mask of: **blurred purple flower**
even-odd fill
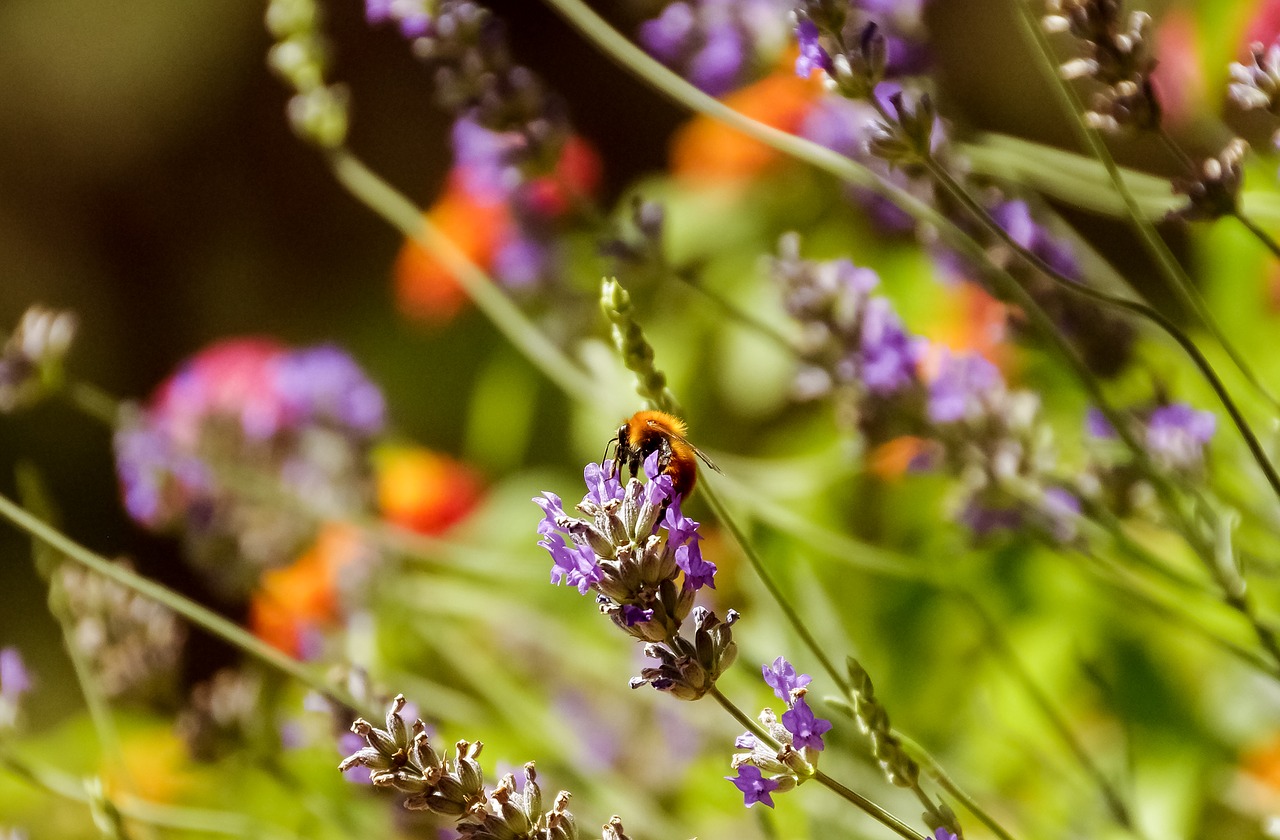
[[[821,44],[819,38],[820,34],[817,26],[813,21],[806,18],[799,22],[796,29],[796,34],[799,50],[799,55],[796,60],[795,69],[797,75],[807,80],[815,70],[821,70],[830,74],[833,70],[832,58]]]
[[[15,704],[22,695],[28,692],[32,686],[32,680],[19,651],[14,647],[0,648],[0,698]]]
[[[929,385],[928,416],[932,422],[940,425],[961,421],[980,410],[986,399],[996,395],[1004,389],[1003,379],[996,366],[977,353],[953,354],[947,353],[942,358],[936,375]]]
[[[1205,448],[1212,438],[1216,429],[1216,417],[1212,412],[1197,410],[1184,403],[1172,403],[1155,408],[1148,417],[1145,438],[1145,445],[1153,457],[1175,468],[1189,468],[1198,465],[1203,459]]]
[[[880,396],[889,395],[911,384],[916,378],[916,367],[925,347],[923,340],[909,336],[903,329],[901,322],[890,301],[882,297],[872,297],[867,301],[863,316],[861,338],[861,379],[870,392]]]

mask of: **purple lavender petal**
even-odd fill
[[[774,691],[778,698],[790,704],[793,692],[809,685],[812,679],[808,674],[798,674],[794,666],[783,657],[779,655],[771,665],[762,666],[763,679]]]
[[[802,698],[797,700],[791,708],[781,716],[782,725],[793,735],[793,745],[798,748],[808,748],[817,751],[823,750],[825,745],[821,736],[833,727],[829,720],[817,718],[805,700]]]
[[[759,768],[749,764],[743,764],[738,767],[738,777],[724,777],[733,783],[744,796],[744,803],[748,808],[758,802],[762,803],[771,808],[775,807],[770,792],[777,790],[780,786],[777,781],[763,777]]]

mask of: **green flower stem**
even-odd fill
[[[1244,211],[1237,209],[1233,215],[1244,226],[1261,242],[1265,245],[1272,254],[1280,259],[1280,245],[1264,230],[1257,224]]]
[[[813,779],[852,803],[906,840],[925,840],[925,838],[905,823],[875,803],[846,787],[820,771],[815,770]],[[737,722],[770,747],[777,749],[782,748],[759,723],[744,712],[717,688],[713,686],[708,692]]]
[[[836,667],[793,606],[780,589],[766,568],[759,554],[730,514],[710,483],[710,475],[703,479],[703,495],[719,521],[728,530],[767,590],[805,645],[818,660],[823,668],[842,693],[848,695],[850,688],[848,682]]]
[[[1126,803],[1105,773],[1097,766],[1052,702],[1027,671],[998,625],[975,595],[965,592],[960,597],[981,621],[989,639],[1011,673],[1086,773],[1097,786],[1116,822],[1130,832],[1136,832],[1136,828]]]
[[[1021,285],[1006,272],[997,272],[992,276],[1000,289],[1020,306],[1036,330],[1053,344],[1077,374],[1096,405],[1134,456],[1135,462],[1154,487],[1222,591],[1223,599],[1249,623],[1262,646],[1276,663],[1280,666],[1280,645],[1274,632],[1259,619],[1238,576],[1232,579],[1216,559],[1213,548],[1198,534],[1196,525],[1181,511],[1175,489],[1156,467],[1123,418],[1105,398],[1099,383],[1064,337],[1057,332],[1047,315]],[[980,223],[1046,276],[1070,291],[1132,310],[1144,312],[1164,328],[1200,366],[1229,413],[1276,496],[1280,499],[1280,479],[1258,440],[1224,386],[1193,342],[1157,312],[1141,304],[1105,295],[1064,277],[1013,240],[936,160],[928,157],[926,164],[936,181]],[[1208,505],[1196,494],[1203,507]]]
[[[1084,566],[1094,578],[1110,588],[1118,594],[1173,625],[1193,633],[1237,658],[1246,665],[1273,679],[1280,680],[1280,668],[1269,660],[1218,633],[1204,624],[1198,611],[1188,606],[1180,598],[1171,604],[1161,600],[1146,589],[1147,584],[1126,570],[1092,553],[1085,552],[1080,555],[1089,562]]]
[[[56,602],[56,579],[57,569],[64,559],[45,543],[32,540],[32,555],[36,570],[48,589],[48,608],[60,627],[64,644],[103,753],[125,783],[131,788],[135,787],[126,764],[119,734],[107,700],[92,672],[89,662],[74,640],[73,618],[65,607]],[[27,464],[20,464],[16,474],[20,498],[28,509],[40,511],[42,516],[51,520],[51,506],[40,480],[33,467]]]
[[[166,587],[118,566],[70,539],[5,496],[0,494],[0,516],[61,554],[99,574],[166,606],[198,626],[337,702],[354,709],[364,716],[376,718],[377,710],[364,708],[361,702],[342,686],[331,683],[315,670],[269,645],[220,615]]]
[[[989,266],[994,280],[1006,296],[1018,302],[1033,325],[1061,353],[1098,406],[1141,463],[1148,463],[1145,454],[1101,391],[1101,387],[1071,346],[1057,333],[1051,320],[1009,273],[993,265],[980,245],[934,208],[884,180],[859,163],[809,141],[759,123],[696,89],[632,44],[580,0],[544,0],[615,61],[680,104],[717,119],[759,141],[855,185],[864,187],[891,201],[918,222],[933,226],[947,242],[980,264]],[[1198,351],[1188,340],[1184,348],[1196,358]],[[1222,397],[1226,392],[1218,382],[1214,390]],[[1142,305],[1125,302],[1126,308]],[[1280,476],[1275,486],[1280,494]],[[1076,291],[1084,287],[1071,283]],[[1098,295],[1091,289],[1083,294]]]
[[[1082,117],[1084,107],[1076,91],[1057,71],[1048,37],[1036,20],[1027,0],[1011,0],[1019,12],[1018,18],[1024,39],[1030,42],[1041,74],[1048,81],[1060,105],[1071,117],[1070,124],[1077,137],[1105,168],[1115,192],[1121,197],[1129,217],[1146,249],[1180,300],[1209,331],[1251,385],[1275,406],[1280,404],[1220,327],[1209,308],[1151,222],[1142,211],[1105,143],[1097,131],[1086,124]],[[1162,128],[1159,133],[1162,139],[1180,161],[1194,173],[1194,164]]]
[[[176,806],[143,800],[131,795],[123,795],[113,802],[121,815],[137,823],[157,828],[249,838],[271,838],[275,840],[296,840],[296,835],[278,829],[268,828],[250,818],[236,813]],[[6,750],[0,749],[0,767],[32,787],[65,800],[89,806],[94,798],[86,789],[81,779],[45,768],[37,768]]]
[[[327,153],[327,159],[337,181],[356,198],[408,238],[429,251],[441,261],[475,304],[504,336],[555,384],[576,400],[588,404],[598,404],[611,394],[574,363],[529,320],[491,278],[470,260],[409,201],[344,147]],[[625,411],[627,407],[620,404],[619,411]]]
[[[949,793],[1001,840],[1016,840],[1013,836],[991,815],[961,788],[946,772],[934,757],[919,744],[895,729],[891,732],[900,742],[906,752],[941,788]]]

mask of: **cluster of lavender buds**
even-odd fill
[[[169,608],[118,583],[70,562],[63,562],[56,570],[51,595],[54,610],[69,620],[70,642],[88,664],[97,683],[108,698],[150,702],[163,701],[171,697],[175,689],[186,632],[185,627]],[[119,561],[119,565],[131,570],[128,561]]]
[[[32,689],[31,677],[26,668],[21,655],[15,647],[0,648],[0,734],[15,727],[19,717],[21,697]]]
[[[320,32],[321,14],[315,0],[271,0],[266,10],[266,26],[276,42],[268,54],[268,65],[296,92],[287,105],[287,114],[296,134],[323,149],[337,149],[345,142],[348,129],[349,92],[345,86],[327,84],[325,78],[328,61],[328,46]]]
[[[769,707],[761,712],[758,719],[767,739],[751,732],[742,733],[735,741],[735,747],[745,751],[734,754],[731,766],[739,775],[727,778],[743,793],[745,805],[749,807],[759,802],[773,808],[772,792],[787,792],[815,774],[819,754],[825,746],[822,736],[833,727],[829,721],[816,717],[805,698],[812,677],[797,672],[793,665],[779,656],[773,663],[762,667],[764,681],[788,707],[779,719]]]
[[[337,518],[367,509],[373,492],[369,452],[386,421],[383,394],[344,351],[328,344],[294,351],[264,339],[234,339],[215,344],[193,357],[159,387],[147,405],[135,408],[115,436],[117,468],[127,511],[135,521],[153,530],[180,530],[195,564],[210,571],[211,581],[236,595],[255,584],[262,569],[285,564],[316,534],[312,517],[281,517],[280,505],[302,507],[315,517]]]
[[[23,315],[17,327],[9,336],[0,350],[0,413],[7,413],[31,405],[60,384],[61,380],[62,362],[68,352],[76,331],[77,319],[73,313],[53,310],[37,305],[29,308]]]
[[[638,38],[646,51],[708,94],[718,96],[728,93],[759,75],[769,60],[781,47],[785,39],[784,14],[790,0],[678,0],[666,4],[658,16],[644,22],[639,29]]]
[[[476,200],[501,204],[509,210],[512,231],[493,266],[494,274],[511,287],[526,287],[551,276],[555,245],[555,218],[582,201],[593,177],[580,171],[596,167],[594,155],[573,135],[565,104],[531,70],[513,61],[503,23],[490,10],[471,0],[366,0],[366,14],[370,25],[393,21],[412,43],[413,52],[433,69],[438,103],[455,117],[451,138],[461,187]]]
[[[868,449],[905,435],[928,441],[911,465],[918,468],[939,464],[959,479],[954,505],[958,519],[979,535],[1028,525],[1060,542],[1074,539],[1078,502],[1049,475],[1056,465],[1050,428],[1041,421],[1038,398],[1028,391],[1009,390],[996,366],[975,353],[954,355],[906,332],[889,299],[869,293],[879,280],[873,272],[844,260],[816,262],[800,258],[798,238],[787,235],[772,271],[784,294],[784,308],[801,323],[804,364],[797,377],[797,395],[812,398],[834,393],[843,416],[861,430]],[[925,379],[921,364],[931,355],[937,362],[932,377]]]
[[[1173,184],[1174,191],[1187,197],[1187,205],[1172,212],[1172,216],[1189,221],[1211,220],[1238,213],[1239,206],[1239,194],[1243,184],[1243,159],[1249,148],[1243,139],[1236,137],[1229,141],[1217,156],[1208,158],[1202,162],[1200,171],[1195,177],[1174,179]]]
[[[1268,46],[1256,41],[1250,45],[1250,60],[1249,64],[1231,63],[1229,70],[1231,80],[1228,86],[1228,96],[1242,110],[1265,110],[1275,116],[1280,116],[1280,39]],[[1271,137],[1272,148],[1280,148],[1280,128]]]
[[[892,412],[879,410],[896,402],[919,400],[920,384],[917,368],[926,348],[925,340],[908,335],[888,298],[871,294],[880,281],[875,272],[844,259],[821,262],[806,260],[800,257],[800,239],[794,232],[781,238],[778,257],[771,263],[772,275],[781,288],[785,310],[803,326],[800,341],[803,365],[797,377],[795,392],[800,399],[814,399],[834,393],[847,420],[855,421],[872,439],[883,440],[896,434],[916,432],[914,428],[879,431],[879,426]]]
[[[1085,430],[1094,445],[1090,447],[1091,457],[1088,467],[1078,483],[1082,495],[1088,502],[1101,505],[1121,516],[1140,515],[1155,519],[1159,510],[1154,489],[1133,461],[1127,449],[1120,445],[1116,431],[1098,409],[1091,409],[1086,417]],[[1156,467],[1172,474],[1190,478],[1200,477],[1206,467],[1208,447],[1216,430],[1217,418],[1212,412],[1200,410],[1182,402],[1165,402],[1150,408],[1131,413],[1133,431]]]
[[[729,629],[738,616],[732,610],[723,622],[707,609],[693,609],[694,594],[703,586],[714,587],[715,565],[701,557],[699,523],[684,515],[670,476],[659,473],[659,452],[652,453],[643,464],[645,483],[633,475],[625,486],[617,479],[613,461],[588,465],[583,472],[588,491],[576,508],[584,517],[569,516],[558,496],[549,492],[533,500],[545,513],[538,527],[542,545],[553,557],[552,582],[576,586],[582,595],[594,591],[600,610],[625,632],[646,644],[645,654],[660,661],[658,667],[644,669],[632,686],[647,684],[689,701],[703,696],[735,659],[736,647]],[[695,638],[690,641],[678,635],[683,624],[692,612]]]
[[[801,0],[792,3],[795,32],[800,51],[796,66],[797,74],[807,78],[815,71],[822,71],[827,88],[851,99],[870,99],[880,80],[918,74],[927,69],[931,61],[924,21],[925,0],[898,2],[891,0]]]
[[[1061,65],[1061,75],[1068,79],[1089,78],[1101,85],[1085,118],[1096,129],[1112,132],[1128,129],[1153,130],[1159,127],[1162,111],[1151,79],[1157,60],[1152,51],[1149,14],[1135,11],[1124,19],[1120,0],[1048,0],[1043,25],[1051,33],[1069,33],[1076,42],[1079,55]]]
[[[342,761],[338,768],[344,772],[358,766],[370,769],[372,785],[392,789],[405,796],[401,803],[405,809],[429,811],[456,820],[455,828],[463,838],[478,840],[576,840],[579,836],[574,816],[567,808],[570,793],[562,790],[546,808],[532,761],[524,766],[523,784],[519,784],[513,774],[505,774],[493,788],[486,789],[479,757],[483,746],[481,742],[457,741],[452,755],[442,755],[432,746],[424,723],[419,719],[409,726],[403,715],[407,700],[400,694],[391,703],[383,730],[360,718],[350,728],[365,744]],[[615,816],[602,829],[602,840],[628,840],[619,817]]]

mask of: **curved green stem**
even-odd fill
[[[132,821],[157,828],[249,838],[273,838],[277,840],[294,840],[296,835],[274,828],[267,828],[256,821],[241,814],[169,805],[143,800],[131,795],[123,795],[112,801],[120,814]],[[44,768],[38,769],[6,751],[0,750],[0,766],[17,778],[37,789],[66,800],[88,806],[93,802],[82,780]]]
[[[1081,115],[1085,109],[1075,90],[1057,71],[1048,37],[1036,20],[1026,0],[1012,0],[1019,12],[1020,28],[1025,40],[1030,41],[1041,75],[1048,81],[1062,109],[1070,115],[1070,124],[1080,143],[1088,148],[1105,169],[1114,189],[1124,203],[1127,213],[1145,248],[1177,295],[1180,301],[1208,330],[1249,383],[1273,405],[1280,404],[1222,330],[1201,296],[1154,226],[1142,211],[1109,150],[1099,133],[1085,123]],[[1194,165],[1163,129],[1158,133],[1177,157],[1194,173]]]
[[[414,204],[392,187],[345,148],[328,152],[327,159],[337,181],[355,197],[411,240],[433,253],[444,265],[475,304],[504,336],[561,389],[579,401],[597,404],[609,398],[611,392],[601,387],[537,329],[491,278],[461,252],[454,243],[431,223]]]
[[[1001,840],[1015,840],[1012,834],[984,809],[954,781],[935,758],[918,743],[895,729],[892,733],[900,742],[907,753],[942,789],[946,791],[990,830]]]
[[[1136,828],[1128,807],[1112,783],[1092,759],[1048,697],[1027,671],[996,622],[972,593],[962,592],[960,596],[979,618],[996,649],[1014,677],[1086,773],[1097,786],[1116,822],[1132,833]]]
[[[925,840],[925,838],[902,821],[875,803],[846,787],[820,771],[815,770],[812,778],[858,807],[862,810],[906,840]],[[739,723],[764,743],[775,749],[781,749],[780,745],[759,722],[747,715],[714,685],[707,693],[714,699]]]
[[[343,687],[331,683],[316,671],[264,642],[224,617],[164,586],[121,567],[75,542],[3,495],[0,495],[0,516],[66,557],[113,581],[166,606],[207,631],[339,703],[355,709],[366,716],[376,719],[377,710],[364,708],[362,703]]]
[[[934,159],[927,162],[931,176],[989,232],[1018,254],[1021,259],[1069,293],[1112,307],[1135,313],[1155,323],[1184,350],[1211,386],[1276,496],[1280,501],[1280,475],[1266,454],[1262,444],[1211,364],[1191,339],[1160,312],[1142,303],[1106,294],[1067,277],[1018,242],[1002,227],[989,214],[949,172]]]
[[[782,592],[766,568],[761,557],[728,511],[712,487],[708,486],[708,479],[703,479],[703,495],[719,521],[730,533],[744,554],[771,597],[778,605],[793,628],[843,694],[848,694],[850,689],[848,682],[824,651],[794,607]]]
[[[1233,215],[1244,226],[1276,257],[1280,259],[1280,245],[1249,216],[1241,210],[1237,209]]]

